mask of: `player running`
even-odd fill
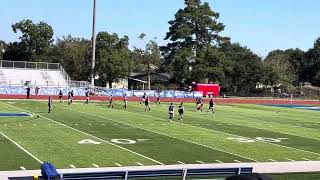
[[[48,103],[48,113],[50,113],[52,108],[53,103],[52,98],[53,97],[49,96]]]
[[[196,107],[199,112],[199,109],[202,113],[203,109],[203,100],[200,98],[198,98],[196,103],[197,105],[197,107]]]
[[[123,96],[124,100],[123,98],[124,103],[123,107],[126,111],[127,109],[128,103],[128,99],[127,94],[124,94],[124,98]]]
[[[211,110],[214,115],[215,115],[215,110],[214,106],[216,105],[213,101],[212,97],[209,103],[209,108],[207,112],[209,112]]]
[[[178,106],[179,119],[181,123],[182,123],[184,116],[184,106],[182,102],[181,103],[179,107]]]
[[[63,94],[62,90],[60,90],[58,95],[60,100],[60,103],[62,103],[63,98]]]
[[[169,122],[172,122],[172,120],[174,117],[174,106],[172,102],[171,102],[168,109],[169,111]]]
[[[149,104],[149,99],[147,96],[145,100],[144,99],[145,107],[145,112],[147,112],[147,108],[148,109],[150,113],[151,111]]]
[[[85,104],[89,104],[89,91],[88,89],[85,93],[86,99]]]
[[[109,108],[111,108],[109,107],[114,108],[113,101],[113,96],[111,94],[109,101],[108,109]]]

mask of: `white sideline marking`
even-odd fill
[[[185,163],[181,161],[176,161],[181,164],[185,164]]]
[[[197,160],[196,162],[203,164],[206,164],[202,161]]]
[[[77,168],[73,165],[68,165],[72,168]]]
[[[117,145],[105,140],[90,134],[71,127],[69,126],[56,121],[41,115],[38,115],[41,117],[55,123],[68,128],[78,132],[94,138],[104,142],[106,143],[114,146],[129,152],[142,157],[150,160],[161,165],[165,165],[164,164],[156,160],[151,158],[138,153],[125,148],[121,146]],[[9,104],[7,105],[14,107],[18,109],[32,113],[32,112],[26,110]],[[40,160],[38,161],[41,163],[43,163]],[[81,111],[77,111],[77,112],[81,112],[82,113]],[[1,131],[0,133],[2,134]],[[74,109],[73,111],[75,111]]]
[[[120,167],[122,166],[122,165],[118,163],[113,163],[116,165]]]
[[[183,139],[172,136],[162,133],[161,133],[147,129],[140,127],[138,127],[144,125],[140,124],[137,126],[130,124],[129,124],[122,122],[118,122],[119,123],[129,126],[141,129],[158,134],[169,137],[180,140],[190,143],[194,144],[208,148],[222,152],[236,156],[241,157],[245,159],[246,159],[257,162],[257,160],[240,155],[233,153],[229,152],[219,149],[209,146],[198,143]],[[112,119],[100,116],[93,114],[80,111],[72,109],[71,110],[73,111],[97,117],[108,120],[115,122],[116,122],[118,121],[116,121]],[[159,118],[151,116],[147,116],[150,117],[163,120],[163,118]],[[130,112],[129,113],[137,114],[138,113]],[[197,127],[203,129],[205,129],[206,128]],[[208,129],[206,129],[206,130],[210,130]],[[138,114],[141,115],[143,114]],[[192,126],[195,127],[197,126]],[[212,131],[214,131],[213,129]],[[217,130],[216,132],[218,132]],[[220,133],[222,133],[221,131]]]
[[[302,158],[303,160],[310,161],[310,159],[304,158]]]
[[[241,161],[237,160],[233,160],[236,162],[241,163]]]
[[[141,165],[139,166],[144,166],[142,163],[136,162],[136,164]]]
[[[278,162],[276,160],[270,159],[269,160],[273,162]]]
[[[7,124],[5,124],[3,125],[7,127]]]
[[[9,140],[22,150],[37,161],[42,164],[42,161],[40,160],[28,151],[21,146],[16,142],[11,139],[3,133],[1,131],[0,134]]]
[[[21,166],[20,169],[25,171],[27,169],[25,167]]]
[[[285,159],[288,160],[292,162],[296,161],[288,158],[287,158]]]
[[[99,168],[99,166],[95,164],[92,164],[94,167]]]
[[[223,162],[219,160],[214,160],[219,163],[223,163]]]

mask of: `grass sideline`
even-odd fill
[[[31,112],[33,117],[20,117],[0,118],[0,131],[42,161],[49,161],[53,163],[59,168],[69,168],[73,167],[82,168],[98,166],[102,167],[167,164],[179,164],[243,162],[299,161],[314,160],[320,160],[320,151],[319,147],[320,139],[320,112],[258,105],[217,105],[217,116],[204,112],[196,112],[193,104],[185,104],[186,108],[184,123],[179,123],[175,117],[176,123],[167,123],[167,112],[168,104],[164,103],[160,105],[151,104],[152,112],[144,112],[144,106],[130,101],[128,111],[122,110],[122,102],[116,102],[116,109],[107,109],[105,103],[92,103],[86,106],[81,102],[77,102],[69,109],[66,104],[54,103],[53,113],[48,115],[46,101],[11,101],[0,101],[0,108],[2,112]],[[0,170],[33,169],[39,169],[39,163],[16,146],[3,136],[0,136]]]

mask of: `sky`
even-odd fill
[[[305,50],[311,48],[316,38],[320,36],[320,0],[203,0],[209,3],[213,10],[220,13],[219,21],[223,23],[226,27],[221,35],[231,37],[232,42],[237,42],[251,49],[260,56],[264,56],[270,51],[277,49],[299,48]],[[138,39],[139,34],[143,32],[147,34],[147,39],[153,39],[156,37],[159,44],[164,45],[167,43],[163,40],[169,28],[168,21],[173,20],[175,14],[179,9],[184,7],[184,0],[97,0],[97,32],[102,31],[115,32],[122,36],[127,34],[130,39],[130,47],[136,46],[141,48],[145,43]],[[55,39],[68,35],[78,37],[91,38],[92,28],[92,8],[93,0],[0,0],[0,40],[4,40],[7,42],[17,41],[20,34],[14,34],[11,28],[11,25],[24,19],[30,19],[37,23],[40,21],[45,21],[53,27]]]

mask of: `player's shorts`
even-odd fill
[[[69,98],[68,101],[70,104],[72,102],[72,98]]]
[[[169,117],[170,119],[174,118],[174,113],[173,112],[169,112]]]
[[[183,113],[179,113],[179,115],[182,119],[184,115]]]
[[[86,97],[87,100],[89,100],[89,97]]]

